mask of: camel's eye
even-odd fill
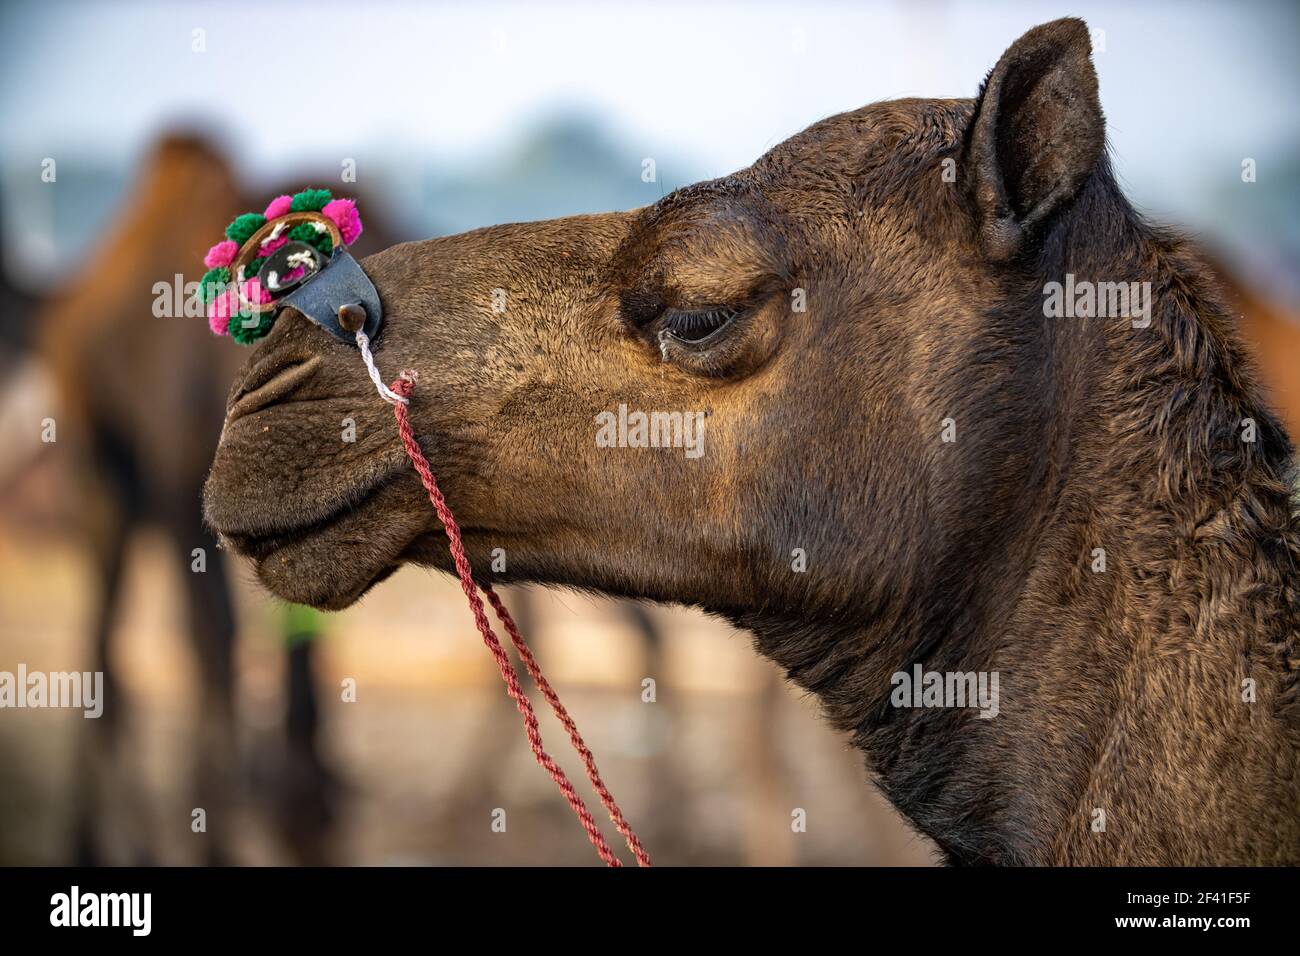
[[[635,325],[643,340],[656,350],[660,359],[685,371],[715,378],[736,377],[755,370],[772,355],[781,337],[784,296],[773,293],[748,296],[729,305],[709,305],[693,308],[670,306],[652,300],[641,305],[640,314],[649,316]],[[624,315],[637,315],[637,302],[623,304]]]
[[[741,313],[742,309],[731,306],[718,306],[700,310],[685,310],[669,309],[664,312],[660,319],[661,334],[665,334],[685,344],[701,345],[711,341]]]

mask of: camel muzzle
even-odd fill
[[[532,677],[582,758],[589,781],[639,866],[650,866],[650,858],[601,779],[593,757],[493,587],[478,583],[467,558],[459,525],[445,499],[414,431],[408,406],[418,378],[414,370],[404,370],[390,386],[384,383],[368,345],[382,325],[382,307],[374,283],[345,248],[362,230],[353,202],[333,199],[327,190],[310,190],[273,200],[264,214],[248,213],[239,217],[227,228],[227,240],[211,248],[204,262],[211,269],[200,284],[213,332],[230,334],[245,345],[268,334],[280,310],[290,306],[337,339],[355,344],[379,396],[393,407],[401,443],[445,531],[455,568],[479,631],[523,717],[525,733],[537,762],[549,773],[583,827],[601,859],[611,867],[622,866],[563,770],[545,753],[536,715],[504,648],[486,615],[485,596]],[[249,539],[242,549],[256,551],[259,543]]]

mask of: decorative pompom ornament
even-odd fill
[[[350,245],[358,238],[362,230],[361,222],[354,201],[350,199],[335,199],[326,204],[321,210],[324,215],[332,220],[338,227],[345,244]]]
[[[260,256],[250,261],[245,270],[245,276],[256,276],[260,271],[267,258],[266,256]]]
[[[257,309],[252,306],[273,306],[296,286],[296,282],[313,269],[327,265],[337,249],[352,244],[361,233],[362,225],[353,199],[334,199],[329,189],[308,188],[292,195],[279,195],[268,204],[264,213],[243,213],[226,228],[226,239],[211,248],[203,260],[208,270],[200,281],[199,298],[205,305],[210,328],[216,334],[226,334],[247,345],[268,334],[278,313],[276,308]],[[258,275],[271,256],[292,241],[307,244],[321,254],[323,262],[318,265],[303,265],[301,249],[287,261],[294,266],[274,279],[275,289],[264,289]],[[241,282],[242,299],[232,283]]]
[[[231,322],[229,328],[229,334],[233,339],[241,344],[248,345],[270,333],[276,314],[273,310],[255,315],[243,316]]]
[[[233,241],[225,240],[211,247],[204,259],[204,264],[211,269],[222,267],[228,267],[233,261],[239,250],[240,245]]]
[[[286,194],[277,197],[270,202],[265,211],[266,220],[269,221],[284,215],[292,211],[292,205],[293,197]]]
[[[265,290],[257,278],[253,278],[244,283],[241,290],[245,300],[256,305],[262,305],[272,303],[273,297],[269,291]]]
[[[269,332],[275,316],[274,310],[258,313],[248,309],[240,303],[240,312],[232,317],[229,327],[229,334],[243,344],[248,344]],[[262,287],[258,279],[254,278],[244,283],[241,288],[243,299],[250,303],[258,305],[268,304],[273,301],[272,295]]]
[[[258,250],[258,256],[263,259],[271,254],[290,241],[288,235],[284,235],[277,238],[268,240],[263,242]],[[251,274],[257,271],[250,265],[246,272]]]
[[[316,189],[308,188],[294,195],[291,204],[291,212],[319,211],[333,199],[332,194],[327,188]]]
[[[201,300],[207,303],[213,302],[229,284],[232,277],[229,268],[224,265],[210,269],[201,279],[199,292]]]
[[[227,227],[226,234],[228,239],[242,247],[266,222],[266,217],[258,213],[246,213],[239,216]]]
[[[237,306],[233,289],[228,288],[216,297],[208,306],[208,319],[210,328],[213,333],[219,335],[228,334],[231,320]]]
[[[328,232],[317,230],[312,224],[302,224],[290,230],[287,237],[291,240],[303,242],[313,246],[325,256],[331,255],[333,248],[332,240]]]

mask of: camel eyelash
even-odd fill
[[[729,324],[743,311],[739,306],[716,306],[704,309],[692,310],[667,309],[661,315],[658,323],[661,334],[670,335],[682,343],[695,344],[704,342]]]

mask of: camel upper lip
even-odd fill
[[[227,410],[226,426],[239,418],[280,402],[314,374],[322,364],[321,356],[310,356],[300,359],[270,359],[253,368],[238,389]]]
[[[306,537],[326,527],[343,515],[360,507],[387,485],[400,473],[402,460],[395,454],[372,462],[365,474],[359,476],[345,489],[339,489],[325,496],[304,502],[305,506],[290,515],[271,513],[264,509],[251,508],[246,500],[231,505],[208,493],[204,497],[204,520],[208,527],[228,541],[243,555],[264,552]]]

